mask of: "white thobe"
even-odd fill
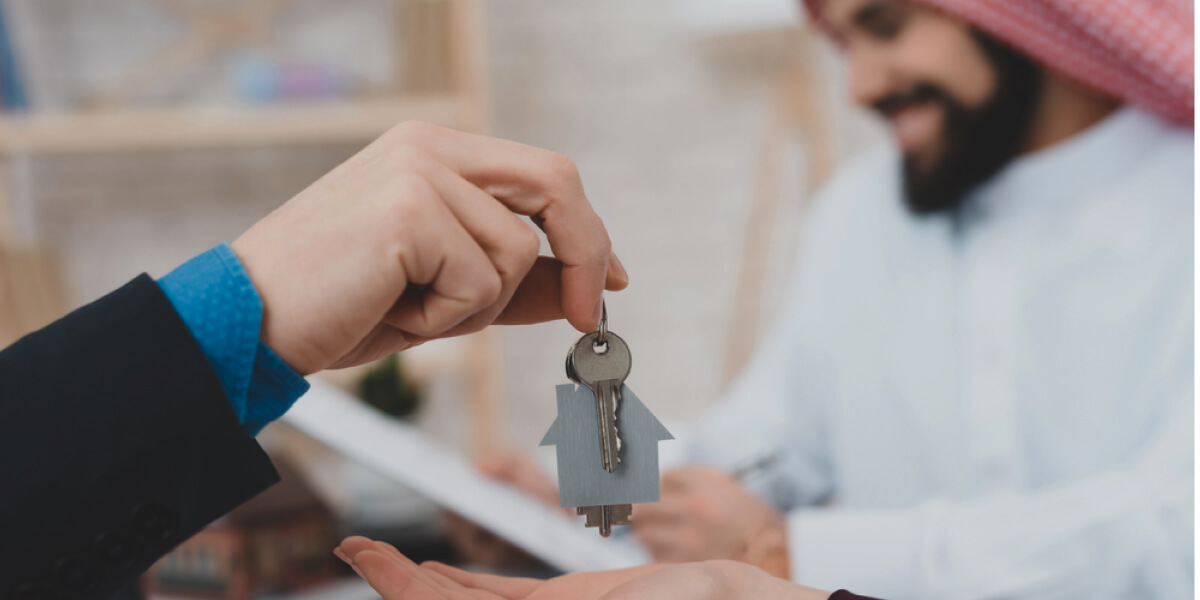
[[[891,148],[872,153],[847,167],[820,193],[806,227],[793,285],[778,321],[730,393],[699,425],[692,443],[700,457],[732,467],[769,456],[767,468],[747,481],[788,510],[792,572],[801,583],[893,598],[1191,598],[1193,582],[1193,130],[1177,128],[1132,109],[1123,109],[1065,142],[1016,159],[972,194],[960,218],[911,216],[902,205],[899,157]]]

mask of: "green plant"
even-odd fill
[[[373,363],[357,383],[359,398],[385,413],[398,418],[407,418],[415,413],[420,403],[420,388],[406,375],[399,353],[388,356]]]

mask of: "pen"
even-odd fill
[[[744,481],[750,477],[759,473],[775,465],[778,461],[779,457],[777,452],[773,452],[755,459],[733,469],[732,474],[740,481]]]

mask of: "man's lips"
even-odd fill
[[[898,142],[903,152],[907,154],[923,146],[929,145],[936,137],[941,118],[941,111],[935,102],[914,102],[888,112],[886,116],[891,124]]]

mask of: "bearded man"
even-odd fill
[[[635,513],[637,534],[661,561],[773,557],[796,580],[827,589],[843,586],[896,598],[978,598],[1185,597],[1193,588],[1193,16],[1185,3],[1075,0],[808,0],[811,16],[845,52],[854,100],[886,118],[897,143],[847,166],[822,192],[807,228],[795,281],[781,319],[727,399],[707,416],[696,440],[697,456],[726,468],[764,463],[743,485],[723,472],[694,467],[666,475],[662,502]]]
[[[808,221],[792,289],[779,321],[725,401],[709,413],[692,437],[696,458],[711,465],[667,472],[661,503],[635,507],[635,532],[660,562],[737,559],[819,588],[847,587],[892,598],[1179,598],[1193,588],[1193,19],[1191,6],[1177,0],[806,0],[813,21],[838,44],[848,62],[853,99],[889,121],[896,144],[850,163],[822,190]]]

